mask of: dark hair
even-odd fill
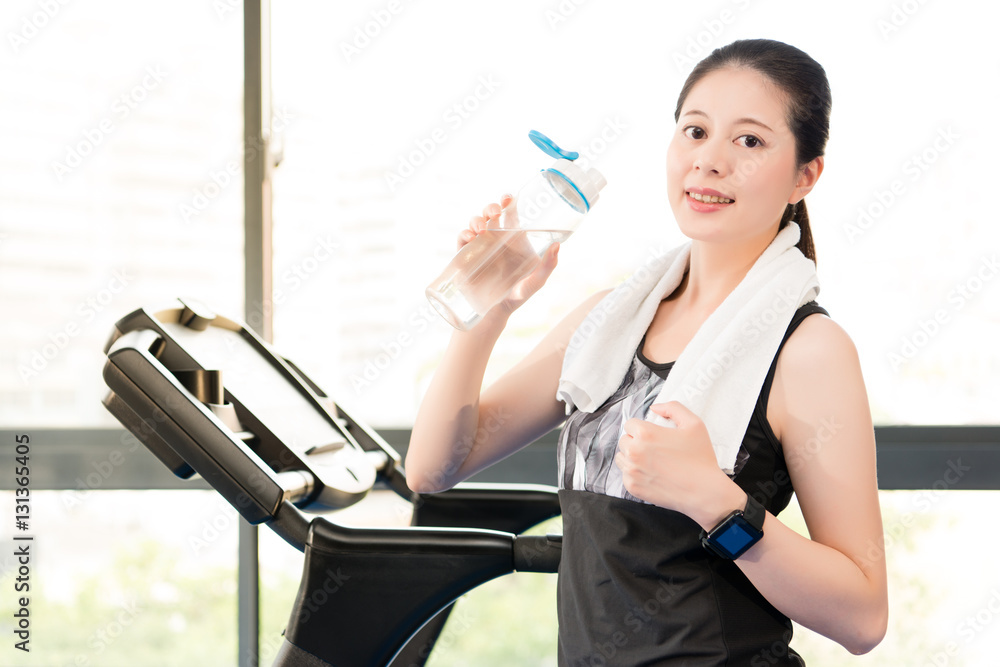
[[[797,163],[799,167],[824,154],[826,143],[828,139],[832,97],[825,71],[815,60],[797,48],[778,41],[765,39],[737,40],[726,46],[718,48],[696,65],[688,77],[680,93],[675,112],[675,122],[679,117],[684,101],[694,86],[707,74],[728,67],[753,69],[767,78],[786,94],[788,111],[787,123],[796,141]],[[815,261],[815,251],[804,198],[796,204],[788,204],[781,218],[779,230],[785,227],[793,219],[800,225],[801,235],[797,246],[805,256]]]

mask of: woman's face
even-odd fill
[[[801,200],[819,175],[812,163],[806,170],[798,170],[795,139],[787,125],[785,95],[756,70],[727,68],[707,74],[692,89],[684,102],[667,155],[667,178],[669,202],[682,233],[693,239],[725,243],[768,242],[774,236],[786,205]],[[817,168],[822,171],[822,157]]]

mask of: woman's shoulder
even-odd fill
[[[789,415],[821,415],[832,408],[832,403],[840,403],[845,394],[863,395],[865,391],[857,348],[848,333],[834,320],[822,313],[814,313],[804,318],[791,334],[779,354],[768,405],[768,418],[776,435],[787,446],[782,436]]]
[[[857,350],[848,333],[834,320],[823,312],[814,312],[804,317],[789,337],[782,349],[777,370],[799,374],[836,366],[851,358],[857,358]]]

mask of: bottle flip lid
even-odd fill
[[[600,192],[606,184],[606,180],[598,170],[592,168],[585,171],[573,161],[580,157],[578,152],[564,150],[542,133],[533,130],[528,133],[531,141],[548,155],[557,159],[556,163],[549,168],[542,170],[558,192],[558,182],[566,183],[572,188],[572,193],[563,191],[559,194],[572,206],[585,214],[597,200]],[[580,207],[572,194],[578,195]]]
[[[531,130],[528,135],[533,143],[547,154],[557,159],[576,160],[579,156],[579,152],[567,151],[561,148],[553,141],[543,134],[535,130]]]

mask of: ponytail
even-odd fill
[[[816,254],[806,205],[804,199],[795,204],[789,204],[787,205],[779,225],[779,231],[787,226],[789,221],[793,221],[797,223],[800,229],[800,237],[796,246],[802,253],[806,257],[816,263]]]

